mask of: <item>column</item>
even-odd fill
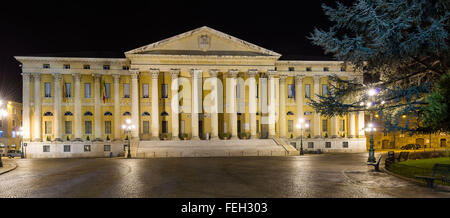
[[[256,131],[257,126],[256,125],[256,116],[257,108],[256,99],[257,93],[256,95],[257,90],[256,81],[255,77],[258,72],[257,70],[250,70],[248,71],[249,81],[249,103],[250,123],[250,132],[252,140],[257,138]]]
[[[101,74],[93,74],[94,80],[94,96],[95,100],[94,111],[94,124],[95,122],[94,129],[94,135],[95,141],[101,141],[101,118],[103,114],[101,114],[101,96],[100,98],[101,92],[100,86],[101,80]]]
[[[180,71],[179,69],[172,69],[171,72],[172,83],[171,87],[172,95],[172,106],[171,104],[172,112],[172,140],[179,140],[179,112],[180,114],[179,105],[179,93],[178,95],[179,87],[179,82],[178,78]]]
[[[227,105],[229,105],[230,120],[231,128],[231,139],[238,139],[237,124],[237,117],[236,96],[236,78],[239,72],[238,70],[234,69],[230,70],[229,69],[228,75],[230,79],[229,80],[230,84],[228,87],[230,88],[228,93],[227,94],[229,93],[230,97],[230,102],[227,102]]]
[[[354,112],[350,112],[348,115],[349,129],[348,137],[351,138],[355,137],[355,125],[356,127],[355,118],[355,114]]]
[[[215,80],[213,89],[214,88],[216,90],[214,98],[214,105],[212,109],[211,116],[211,140],[215,140],[219,139],[219,123],[218,119],[219,105],[219,100],[223,100],[219,98],[219,93],[218,89],[220,88],[219,84],[220,80],[217,77],[217,76],[219,72],[217,69],[211,69],[209,72],[211,78]]]
[[[81,141],[81,132],[82,126],[81,122],[82,118],[81,109],[81,74],[79,73],[75,73],[74,75],[73,73],[74,81],[74,128],[74,140],[79,141]]]
[[[139,71],[131,71],[131,99],[132,106],[131,111],[131,118],[132,124],[136,126],[135,127],[133,131],[131,133],[132,139],[136,139],[139,140],[140,124],[139,116],[140,118],[139,109],[139,95],[138,88],[139,84],[138,81]],[[153,103],[153,98],[152,101]]]
[[[61,87],[61,82],[62,78],[61,74],[57,73],[53,74],[54,80],[54,95],[53,99],[54,113],[53,118],[54,116],[54,133],[55,141],[62,141],[61,136],[61,94],[62,96]]]
[[[151,127],[151,135],[152,140],[160,140],[159,135],[159,125],[160,127],[159,120],[159,115],[160,117],[159,110],[159,92],[158,94],[159,89],[158,85],[159,69],[150,69],[150,73],[152,77],[152,86],[151,84],[152,89],[151,94],[152,96],[151,101],[152,105],[151,122],[152,120]]]
[[[274,77],[276,73],[276,71],[272,70],[268,70],[267,74],[269,78],[269,85],[268,83],[269,89],[269,108],[268,106],[269,112],[269,138],[271,138],[275,137],[276,133],[275,129],[275,125],[276,121],[275,122],[276,102],[275,78]]]
[[[191,96],[192,102],[191,120],[192,138],[194,140],[199,140],[199,115],[202,111],[202,83],[201,85],[202,77],[202,71],[198,69],[192,69],[191,71],[192,85],[192,98]]]
[[[114,131],[114,140],[121,140],[121,126],[120,121],[121,123],[120,108],[120,76],[119,74],[115,74],[113,75],[114,85]]]
[[[295,126],[299,121],[299,119],[304,117],[303,106],[303,85],[302,87],[303,79],[304,75],[297,75],[295,76],[296,88],[296,95],[297,113],[297,119],[294,123]],[[298,136],[300,136],[300,129],[297,128],[296,129],[294,125],[295,131],[296,131]]]
[[[315,138],[317,138],[321,137],[320,126],[321,126],[320,123],[321,118],[320,114],[316,111],[315,110],[314,117],[314,131],[313,133]],[[312,97],[316,100],[318,100],[318,98],[317,96],[321,93],[319,92],[320,88],[320,76],[314,76],[313,81],[314,79],[314,97]]]
[[[42,124],[41,117],[42,116],[41,109],[41,81],[40,83],[41,75],[37,73],[33,74],[34,82],[34,111],[33,116],[34,114],[33,126],[34,124],[33,131],[33,141],[42,141],[41,128]]]
[[[23,79],[23,110],[22,119],[23,125],[22,123],[23,139],[24,141],[28,141],[31,139],[30,126],[30,80],[31,74],[29,73],[22,73]]]
[[[331,116],[331,126],[330,128],[331,138],[337,138],[338,136],[338,120],[337,116],[333,116],[332,118]]]
[[[359,111],[358,114],[358,136],[361,137],[365,137],[365,130],[364,132],[365,124],[364,115],[364,111]]]
[[[280,100],[279,108],[279,112],[280,132],[280,137],[285,138],[286,136],[286,110],[285,103],[286,105],[285,98],[285,90],[286,92],[285,85],[287,75],[280,75],[279,78],[279,92],[280,92],[279,96]]]

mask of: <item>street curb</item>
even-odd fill
[[[388,174],[404,180],[415,183],[415,184],[419,184],[424,186],[425,188],[426,184],[427,183],[418,180],[403,176],[399,175],[389,171],[389,170],[382,166],[380,167],[382,171]],[[434,188],[431,188],[431,190],[444,191],[450,192],[450,187],[448,186],[438,184],[434,184]]]
[[[18,167],[17,163],[14,161],[12,161],[14,165],[14,167],[3,172],[0,172],[0,175],[7,173],[14,170]]]

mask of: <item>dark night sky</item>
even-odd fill
[[[95,51],[120,53],[182,33],[203,26],[208,26],[212,28],[282,54],[282,59],[317,59],[324,56],[322,49],[313,45],[306,37],[311,33],[314,27],[327,27],[329,23],[321,8],[322,1],[216,1],[163,1],[159,3],[152,1],[118,1],[100,2],[92,1],[65,1],[51,2],[37,1],[9,3],[0,3],[0,98],[21,101],[22,95],[22,88],[19,64],[12,56],[19,55],[30,55],[44,53],[73,52]],[[331,1],[324,1],[329,5],[336,5]]]

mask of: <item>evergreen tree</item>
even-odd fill
[[[423,131],[424,127],[418,128],[424,114],[423,107],[429,103],[424,97],[432,91],[433,84],[443,75],[449,72],[450,63],[448,31],[450,23],[449,19],[450,0],[358,0],[349,6],[339,2],[335,8],[323,4],[324,12],[334,24],[327,30],[316,29],[309,37],[315,45],[319,45],[328,53],[333,54],[335,58],[353,66],[355,70],[364,73],[364,85],[354,79],[345,80],[336,76],[330,76],[330,91],[328,96],[318,96],[318,100],[310,102],[315,110],[326,116],[342,115],[355,111],[368,111],[377,112],[382,119],[385,128],[389,131],[401,130],[406,131]],[[373,99],[367,95],[369,88],[377,90],[377,94]],[[444,107],[439,100],[433,102],[438,102],[438,107]],[[428,113],[428,120],[437,118],[431,118],[432,114]],[[403,119],[406,114],[408,119]]]

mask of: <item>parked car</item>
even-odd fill
[[[420,149],[421,147],[421,145],[419,144],[408,144],[401,147],[402,150],[409,150]]]
[[[9,158],[20,157],[21,157],[21,151],[15,150],[8,150],[7,155]]]

